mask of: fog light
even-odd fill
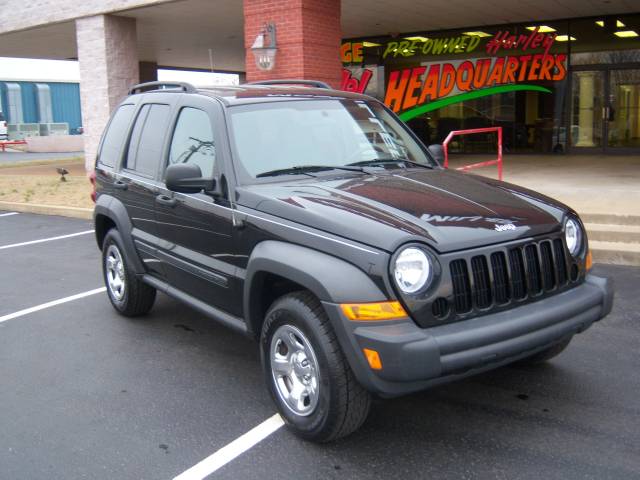
[[[366,357],[368,362],[371,369],[376,370],[382,370],[382,363],[379,355],[377,351],[365,348],[362,349]]]

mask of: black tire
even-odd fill
[[[134,317],[143,315],[149,312],[155,302],[156,294],[156,289],[142,282],[135,273],[131,271],[127,261],[128,257],[124,250],[121,235],[114,227],[106,235],[103,242],[102,255],[103,278],[106,286],[108,296],[114,308],[122,315],[129,317]],[[122,263],[124,280],[121,295],[113,291],[110,286],[108,277],[109,273],[107,265],[109,257],[117,251]]]
[[[345,358],[329,320],[320,302],[310,292],[294,292],[283,296],[274,302],[268,311],[262,328],[260,343],[263,369],[268,388],[286,425],[296,434],[305,439],[317,442],[328,442],[348,435],[357,430],[366,419],[370,409],[371,395],[358,383]],[[279,392],[272,370],[272,340],[275,334],[283,331],[281,327],[288,328],[292,327],[302,333],[312,348],[319,372],[318,392],[314,409],[305,415],[298,414],[289,407]]]
[[[570,337],[554,345],[531,356],[523,359],[517,362],[524,365],[534,365],[538,364],[543,363],[555,357],[561,353],[567,348],[571,341],[573,337]]]

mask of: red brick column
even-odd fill
[[[340,85],[341,66],[339,50],[341,41],[340,10],[340,0],[244,0],[244,20],[246,59],[246,73],[247,81],[284,78],[323,80],[337,89]],[[277,47],[276,64],[273,70],[264,72],[257,69],[251,47],[264,24],[272,21],[276,26],[276,37]]]

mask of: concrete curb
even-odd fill
[[[83,219],[92,219],[93,215],[93,209],[89,208],[34,204],[15,202],[0,201],[0,210],[15,211],[15,212],[62,216]]]

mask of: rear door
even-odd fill
[[[133,226],[132,233],[136,247],[148,270],[156,276],[163,277],[164,272],[156,254],[157,246],[159,242],[155,213],[155,201],[159,186],[158,177],[160,166],[163,162],[163,156],[166,136],[171,116],[171,105],[167,103],[143,103],[137,113],[119,173],[116,176],[113,188],[120,190],[118,197],[123,201]]]
[[[222,195],[216,196],[204,193],[186,194],[169,191],[162,180],[156,200],[156,212],[158,224],[158,234],[161,239],[161,255],[170,284],[204,302],[234,315],[241,315],[241,301],[235,277],[234,252],[232,241],[232,214],[225,187]],[[180,163],[198,164],[204,177],[214,177],[225,183],[225,161],[221,148],[224,132],[221,108],[218,104],[202,97],[186,95],[181,99],[173,124],[171,139],[165,165]]]

